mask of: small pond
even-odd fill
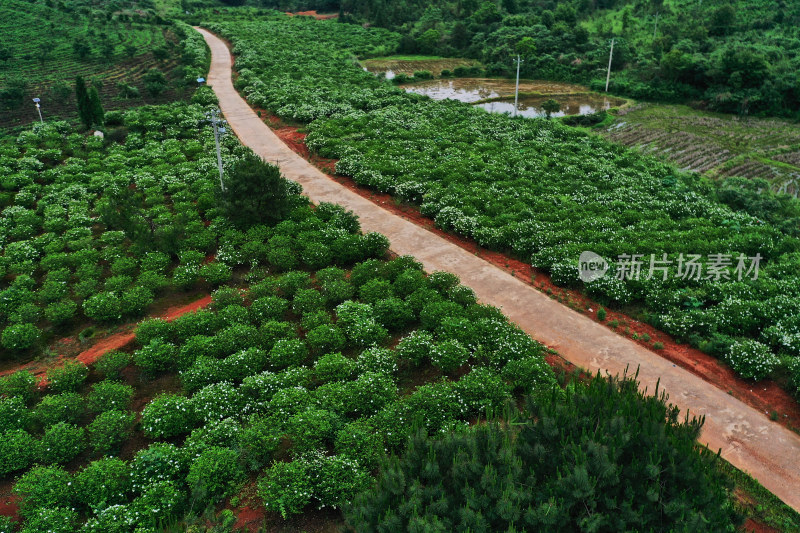
[[[584,115],[622,105],[625,100],[589,92],[585,87],[568,83],[533,80],[520,80],[519,90],[521,94],[537,92],[537,96],[520,96],[518,107],[518,114],[525,117],[539,117],[547,115],[540,107],[544,101],[552,98],[560,104],[561,110],[551,116]],[[515,81],[511,80],[480,78],[458,78],[454,79],[439,79],[400,86],[407,91],[426,95],[436,100],[454,99],[467,103],[473,103],[491,112],[504,113],[512,113],[513,109]],[[497,99],[490,102],[483,102],[489,99]]]

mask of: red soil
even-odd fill
[[[54,348],[60,352],[55,361],[36,361],[0,372],[0,376],[10,374],[20,370],[26,370],[41,378],[38,386],[43,388],[47,386],[47,380],[45,376],[47,370],[69,359],[74,359],[87,365],[91,365],[104,354],[114,350],[120,350],[129,345],[135,339],[134,325],[126,325],[119,329],[123,330],[99,340],[91,347],[81,352],[73,358],[63,354],[63,349],[76,343],[75,339],[68,337],[55,342]],[[169,308],[159,316],[169,321],[185,314],[208,306],[211,302],[211,295],[204,297],[186,305]]]
[[[287,15],[292,16],[311,16],[318,20],[334,19],[338,18],[338,14],[318,14],[316,10],[310,10],[312,11],[295,12],[297,13],[286,12]]]
[[[756,383],[739,378],[729,367],[719,360],[686,344],[680,344],[668,335],[623,313],[607,310],[607,323],[617,319],[619,326],[615,329],[630,338],[635,332],[639,338],[646,333],[651,338],[649,342],[639,339],[635,341],[666,359],[688,370],[711,384],[768,415],[774,412],[778,414],[778,423],[793,428],[800,428],[800,404],[774,381],[766,380]],[[374,191],[356,184],[352,179],[335,173],[336,160],[322,158],[310,152],[304,141],[306,135],[294,127],[284,125],[279,119],[262,110],[265,120],[291,149],[317,166],[334,180],[367,199],[465,249],[565,303],[577,311],[597,320],[596,311],[601,306],[578,291],[565,289],[552,283],[548,274],[534,268],[530,265],[501,253],[484,249],[472,240],[457,236],[437,228],[432,220],[420,214],[418,208],[405,204],[398,204],[391,195]],[[651,345],[656,342],[661,342],[665,348],[656,350]]]
[[[744,524],[739,530],[749,533],[780,533],[780,530],[759,523],[751,519],[747,519]]]

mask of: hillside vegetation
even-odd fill
[[[388,2],[381,0],[341,0],[342,20],[363,21],[403,32],[401,52],[446,55],[461,55],[481,60],[491,75],[510,75],[514,68],[513,55],[523,53],[522,76],[589,83],[596,89],[603,89],[611,39],[615,39],[611,92],[639,98],[666,101],[699,101],[715,110],[734,113],[797,116],[800,97],[798,70],[800,63],[800,7],[796,2],[760,0],[658,0],[654,1],[632,0],[502,0],[497,2],[472,0],[422,2],[415,0]]]

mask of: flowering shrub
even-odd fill
[[[201,508],[233,494],[238,486],[245,478],[245,472],[239,461],[239,454],[232,449],[220,447],[210,447],[205,450],[192,462],[186,480],[195,498],[202,502]]]
[[[21,476],[13,488],[13,492],[21,498],[19,512],[22,517],[28,519],[36,516],[39,510],[45,508],[70,507],[76,495],[75,488],[72,484],[72,476],[60,467],[44,466],[36,466]]]
[[[752,340],[745,340],[733,344],[725,359],[736,372],[745,378],[749,379],[760,380],[765,378],[772,372],[779,362],[778,357],[772,353],[766,345]]]
[[[312,495],[312,484],[308,469],[308,465],[302,461],[297,459],[287,463],[276,462],[266,470],[264,475],[258,482],[258,495],[263,500],[265,508],[269,511],[280,513],[284,519],[291,515],[301,513],[304,507],[310,503]]]
[[[298,339],[281,339],[276,341],[269,353],[269,360],[271,365],[278,368],[301,365],[308,355],[308,350],[305,343]]]
[[[134,390],[132,386],[122,383],[110,381],[103,381],[93,385],[91,390],[87,397],[87,404],[89,409],[94,412],[98,413],[110,410],[126,410],[130,408],[134,394]]]
[[[397,352],[402,359],[410,361],[413,365],[418,366],[430,358],[431,353],[434,347],[434,342],[433,335],[425,331],[417,330],[401,339],[397,347]]]
[[[4,476],[10,473],[24,469],[30,466],[35,458],[38,444],[35,438],[23,429],[11,430],[0,433],[0,475]]]
[[[112,457],[106,457],[91,462],[75,475],[76,498],[79,503],[88,508],[99,511],[113,505],[118,505],[127,501],[131,486],[130,469],[128,464],[123,460]]]
[[[445,340],[447,341],[438,342],[434,344],[430,353],[430,358],[433,365],[445,373],[451,373],[466,363],[470,356],[469,352],[462,344],[455,340]]]
[[[206,386],[195,393],[191,398],[191,404],[199,420],[207,423],[212,421],[239,415],[244,403],[244,399],[242,393],[238,390],[229,382],[221,382]]]
[[[282,320],[288,310],[289,304],[285,299],[275,296],[265,296],[254,300],[249,308],[250,317],[254,322],[261,323],[270,320]]]
[[[35,533],[46,531],[49,533],[73,533],[76,529],[79,519],[78,513],[72,508],[60,506],[61,507],[50,507],[38,508],[27,517],[26,521],[21,533]]]
[[[389,376],[395,375],[398,370],[397,353],[392,350],[381,348],[373,347],[362,352],[357,359],[357,368],[360,374],[369,372],[383,374]]]
[[[98,415],[87,428],[89,439],[89,443],[97,454],[112,454],[117,452],[125,441],[129,438],[132,431],[134,422],[136,417],[135,413],[123,411],[117,411],[113,410],[104,412]]]
[[[157,338],[135,352],[133,356],[134,363],[145,372],[151,375],[155,375],[161,372],[169,371],[174,369],[176,365],[177,346]]]
[[[16,397],[21,399],[26,402],[30,401],[35,395],[37,391],[38,380],[33,374],[28,371],[23,370],[19,370],[7,376],[0,378],[0,393],[10,397]]]
[[[118,295],[112,292],[101,292],[86,299],[83,304],[83,309],[86,316],[95,320],[107,322],[121,319],[123,315],[123,307],[121,299]]]
[[[14,397],[9,398],[0,398],[0,433],[11,430],[22,429],[26,428],[30,420],[29,413],[24,401],[20,398]]]
[[[230,281],[232,274],[232,270],[230,266],[218,261],[214,261],[202,266],[199,270],[200,277],[204,278],[207,282],[213,286],[218,286]]]
[[[4,329],[0,338],[0,342],[5,349],[16,351],[21,351],[26,350],[34,346],[39,339],[41,334],[40,330],[33,323],[23,323],[19,324],[12,324]]]
[[[143,409],[141,422],[143,433],[152,438],[169,438],[188,433],[195,424],[196,417],[192,400],[186,397],[173,394],[161,394],[152,399]]]
[[[46,429],[38,447],[38,460],[45,464],[64,463],[68,462],[82,452],[85,447],[85,429],[63,422],[59,422],[50,426]]]
[[[60,367],[50,369],[47,373],[47,377],[50,389],[55,392],[74,392],[82,386],[88,375],[88,368],[82,363],[75,361],[68,360]]]
[[[322,383],[340,381],[346,381],[352,378],[355,373],[355,362],[339,353],[330,353],[318,359],[314,366],[314,375],[316,379]]]
[[[120,378],[121,371],[131,363],[131,355],[127,353],[119,351],[110,351],[101,356],[94,364],[94,368],[107,379],[115,380]]]
[[[189,470],[189,459],[184,450],[172,444],[166,443],[155,443],[144,449],[137,452],[130,464],[130,477],[133,489],[137,491],[142,491],[147,487],[162,481],[171,481],[176,482],[184,479]]]
[[[342,424],[341,420],[335,413],[325,410],[311,407],[294,415],[286,421],[286,428],[293,445],[293,454],[302,453],[306,451],[320,449],[331,443],[336,433]]]
[[[377,467],[380,461],[384,456],[384,445],[381,437],[367,419],[361,418],[344,426],[337,434],[335,440],[335,450],[338,455],[351,458],[364,468],[371,470]]]

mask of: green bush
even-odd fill
[[[143,346],[148,345],[151,341],[156,340],[168,341],[173,338],[175,330],[173,323],[161,318],[148,318],[139,323],[135,331],[136,341]]]
[[[24,323],[20,324],[12,324],[4,329],[0,341],[3,347],[12,351],[23,351],[32,348],[38,341],[41,335],[41,331],[33,323]]]
[[[103,509],[109,506],[123,504],[128,501],[128,494],[131,489],[130,469],[128,463],[118,458],[106,457],[91,462],[75,475],[76,500],[86,508],[93,509]]]
[[[133,489],[140,492],[149,486],[161,481],[170,481],[174,482],[183,481],[189,469],[189,459],[186,452],[173,444],[167,443],[155,443],[137,452],[130,464],[130,477]]]
[[[99,413],[111,410],[119,410],[124,411],[129,409],[131,405],[135,391],[132,386],[122,383],[110,381],[103,381],[93,385],[87,397],[87,404],[89,409],[95,413]]]
[[[37,392],[37,388],[39,381],[33,374],[25,370],[21,370],[7,376],[0,378],[0,393],[9,397],[16,397],[21,399],[26,403],[33,399]]]
[[[308,463],[307,469],[312,487],[313,496],[319,503],[319,507],[328,507],[339,508],[350,503],[356,495],[370,487],[373,483],[373,479],[366,468],[348,456],[326,456],[318,452],[314,454],[309,454],[302,459]]]
[[[284,520],[291,515],[300,514],[306,505],[310,504],[312,493],[312,486],[307,464],[298,460],[286,463],[274,463],[258,481],[258,495],[263,501],[267,511],[280,513]]]
[[[769,376],[769,375],[779,363],[778,357],[772,353],[768,346],[753,340],[744,340],[733,344],[725,358],[725,359],[738,374],[747,379],[761,380]]]
[[[195,499],[203,502],[201,508],[233,494],[237,490],[237,486],[244,481],[246,474],[239,461],[239,454],[232,449],[219,447],[211,447],[201,452],[192,463],[187,477],[187,482]]]
[[[46,318],[56,326],[62,325],[68,323],[75,315],[78,306],[73,300],[67,299],[63,299],[56,302],[51,303],[47,305],[44,312]]]
[[[308,356],[308,349],[306,345],[302,340],[296,339],[281,339],[276,341],[269,353],[269,360],[271,365],[278,368],[300,365]]]
[[[34,511],[28,516],[20,533],[39,533],[45,531],[49,533],[74,533],[77,529],[79,521],[79,515],[74,509],[62,506],[56,507],[39,508]]]
[[[30,420],[30,415],[24,401],[20,398],[14,397],[8,398],[0,398],[0,434],[9,430],[24,429],[28,426]]]
[[[124,291],[121,298],[122,311],[126,314],[138,316],[143,314],[154,301],[154,295],[148,288],[140,286],[134,286]]]
[[[251,416],[238,435],[237,445],[241,455],[241,461],[249,470],[254,471],[261,469],[272,460],[274,452],[278,449],[284,432],[273,420],[258,416]]]
[[[63,422],[59,422],[50,426],[46,429],[38,447],[38,460],[45,464],[64,463],[68,462],[85,450],[86,443],[85,429]]]
[[[89,318],[103,322],[113,321],[122,319],[123,313],[123,305],[120,297],[111,292],[101,292],[87,298],[83,304],[84,314]]]
[[[321,310],[323,310],[325,306],[325,301],[322,295],[319,291],[312,289],[299,289],[294,293],[292,309],[294,313],[299,315]]]
[[[231,280],[232,276],[232,268],[224,263],[217,261],[213,261],[202,266],[199,271],[200,277],[204,278],[207,282],[213,286],[219,286]]]
[[[85,404],[84,400],[80,395],[70,392],[65,393],[45,395],[42,399],[35,407],[33,413],[33,417],[42,427],[46,428],[59,422],[76,423],[81,419],[85,411]]]
[[[19,512],[20,516],[27,519],[35,516],[39,509],[61,507],[71,507],[76,495],[75,488],[72,483],[72,476],[61,467],[47,466],[35,466],[21,476],[13,488],[13,492],[20,497]]]
[[[151,438],[169,438],[188,433],[194,427],[196,419],[192,401],[186,397],[173,394],[161,394],[152,399],[142,411],[141,427],[145,434]]]
[[[87,428],[89,438],[89,442],[96,454],[114,454],[118,452],[124,442],[130,438],[136,416],[134,412],[129,412],[112,410],[104,412],[98,415]]]
[[[193,408],[199,420],[205,423],[226,418],[233,417],[240,415],[244,402],[244,398],[241,392],[229,382],[221,382],[205,386],[194,394],[191,399]]]
[[[288,419],[286,423],[286,428],[293,445],[292,452],[296,454],[323,448],[332,442],[335,435],[342,425],[341,419],[334,413],[323,409],[311,408],[297,413]]]
[[[4,432],[0,435],[0,476],[5,476],[10,473],[28,468],[35,459],[38,446],[38,443],[35,438],[23,429],[17,429]]]
[[[425,331],[418,330],[401,339],[397,346],[396,350],[400,358],[406,360],[410,361],[413,365],[418,366],[430,359],[430,355],[434,347],[434,342],[433,335]]]
[[[271,320],[282,320],[288,310],[289,302],[282,298],[275,296],[264,296],[253,301],[249,308],[250,317],[254,322],[261,323]]]
[[[333,325],[320,325],[310,330],[306,335],[306,341],[315,354],[338,351],[345,348],[347,341],[344,335],[340,329]]]
[[[341,381],[348,381],[354,376],[356,368],[355,362],[339,353],[330,353],[317,360],[314,366],[314,375],[317,380],[323,383]]]
[[[47,371],[48,387],[54,392],[75,392],[83,385],[88,375],[88,367],[84,364],[76,361],[66,360],[63,366],[51,369]]]
[[[445,373],[452,373],[468,361],[470,354],[468,350],[456,340],[446,340],[446,341],[435,343],[430,352],[430,358],[433,365]]]
[[[159,339],[154,339],[145,346],[134,353],[133,358],[135,364],[145,372],[151,375],[156,375],[160,373],[176,369],[177,346]]]
[[[366,469],[371,470],[377,468],[381,460],[385,455],[383,440],[366,418],[362,418],[347,424],[337,433],[335,440],[335,450],[337,454],[351,458]]]
[[[107,379],[115,380],[121,378],[121,371],[131,363],[132,358],[130,354],[119,351],[111,351],[102,355],[94,364],[94,369]]]

